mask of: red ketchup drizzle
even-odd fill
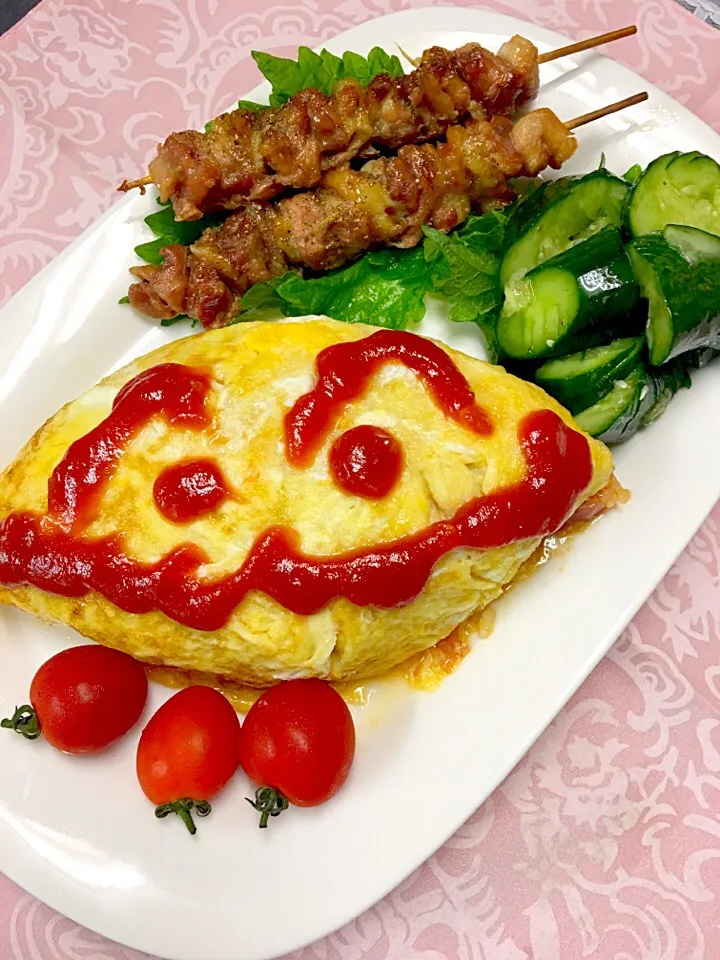
[[[190,522],[207,513],[212,511],[231,496],[222,472],[219,467],[213,460],[202,458],[168,466],[157,478],[153,488],[153,493],[156,505],[165,518],[171,522],[181,524]]]
[[[330,453],[330,466],[336,483],[347,492],[361,497],[378,499],[386,496],[396,484],[403,467],[403,458],[401,446],[391,434],[381,428],[370,425],[360,425],[341,434],[332,446]]]
[[[387,361],[399,361],[419,375],[440,409],[450,418],[479,435],[492,434],[492,425],[486,413],[477,403],[470,385],[445,351],[430,341],[408,332],[383,330],[360,340],[332,345],[319,353],[316,362],[318,377],[315,387],[297,401],[286,417],[286,456],[291,465],[302,467],[310,463],[345,407],[364,393],[372,376]]]
[[[168,363],[150,368],[129,381],[116,395],[110,415],[95,428],[72,444],[50,478],[48,484],[48,513],[66,529],[77,529],[88,526],[93,518],[94,509],[103,488],[111,478],[130,440],[155,416],[161,416],[166,422],[198,429],[210,425],[211,419],[204,405],[211,382],[206,375],[184,366]]]
[[[530,412],[519,424],[518,439],[527,465],[526,476],[516,485],[470,501],[449,520],[437,522],[417,533],[385,544],[332,557],[308,557],[299,548],[297,533],[290,528],[272,527],[260,534],[240,569],[213,582],[198,577],[198,567],[211,559],[193,543],[180,546],[155,563],[142,563],[124,554],[122,536],[93,540],[80,536],[77,527],[112,474],[123,443],[156,414],[170,422],[195,427],[209,423],[205,402],[211,385],[205,376],[182,366],[167,364],[142,373],[119,394],[111,414],[99,427],[71,447],[51,479],[51,512],[45,517],[30,513],[11,514],[0,525],[0,583],[29,584],[63,596],[81,597],[93,589],[127,612],[144,613],[157,609],[187,627],[208,631],[220,630],[249,591],[258,589],[298,615],[315,614],[334,598],[343,597],[360,606],[397,607],[410,601],[421,592],[439,558],[456,547],[490,548],[555,532],[572,512],[578,498],[593,477],[589,444],[584,436],[570,428],[551,410]]]

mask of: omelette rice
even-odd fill
[[[383,331],[383,344],[398,345],[351,396],[335,404],[331,420],[301,457],[288,438],[288,417],[296,408],[312,419],[321,386],[332,394],[332,371],[323,373],[323,359],[337,346],[371,355],[378,329],[311,317],[298,320],[249,323],[197,335],[164,346],[115,373],[63,408],[40,429],[0,478],[0,599],[49,621],[66,624],[95,641],[125,651],[145,663],[197,672],[217,682],[263,687],[281,679],[308,675],[347,682],[380,675],[449,635],[462,622],[497,598],[547,535],[609,487],[613,458],[605,445],[579,432],[569,413],[538,388],[488,364],[413,335]],[[83,518],[52,509],[64,470],[65,493],[84,479],[66,469],[69,456],[109,422],[118,433],[137,378],[170,365],[206,384],[207,421],[169,423],[160,407],[126,438]],[[401,452],[396,480],[383,496],[359,496],[340,485],[330,457],[339,440],[361,426],[391,437]],[[560,513],[542,515],[538,490],[553,484],[534,476],[531,447],[542,417],[556,425],[558,456],[565,457],[558,484],[586,457],[587,470]],[[381,565],[397,544],[437,541],[442,534],[445,545],[429,558],[426,578],[411,556],[363,594],[367,568],[338,584],[344,558],[362,555]],[[158,600],[121,595],[107,585],[107,570],[127,563],[153,577],[173,586]],[[38,543],[61,537],[81,550],[61,584],[28,544],[34,535]],[[190,478],[205,499],[197,514],[171,514],[163,507],[161,479],[187,493],[186,464],[206,465]],[[524,498],[514,534],[488,534],[518,489]],[[283,554],[270,579],[248,573],[270,531],[269,547]],[[469,398],[461,408],[442,401],[442,377],[455,378]],[[226,595],[214,586],[237,582],[241,570],[245,585],[221,611],[206,598]],[[191,580],[172,579],[167,557],[195,558]],[[417,344],[418,355],[429,355],[435,365],[429,374],[410,358]],[[473,526],[482,548],[451,537]],[[475,521],[478,508],[486,509],[487,528]],[[12,539],[19,522],[26,523],[24,539]],[[90,574],[90,558],[106,574]],[[294,539],[282,540],[282,530],[290,530]],[[523,435],[522,424],[539,425]]]

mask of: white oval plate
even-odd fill
[[[241,777],[220,797],[193,841],[175,821],[156,822],[133,777],[136,733],[100,759],[73,759],[7,734],[0,737],[0,868],[24,888],[78,922],[126,945],[177,960],[257,960],[288,952],[335,929],[385,895],[447,839],[502,780],[602,656],[695,531],[720,494],[720,378],[713,368],[700,373],[692,390],[680,393],[662,419],[616,453],[619,478],[634,491],[634,499],[579,538],[569,555],[514,591],[502,605],[496,630],[435,693],[391,695],[358,713],[359,750],[351,779],[339,796],[324,808],[287,813],[262,832],[244,799],[250,787]],[[142,219],[154,201],[136,196],[124,199],[36,277],[0,312],[0,464],[4,464],[44,419],[113,368],[187,330],[158,328],[116,303],[127,288],[133,246],[144,239]],[[650,88],[650,103],[580,130],[581,147],[567,170],[583,172],[597,165],[603,150],[610,168],[618,173],[679,146],[720,156],[720,137],[660,91]],[[437,8],[405,11],[360,25],[325,45],[337,53],[399,43],[413,56],[432,44],[456,47],[472,38],[495,50],[513,32],[521,32],[546,50],[567,41],[549,31],[483,10]],[[649,87],[637,74],[596,54],[585,54],[542,67],[542,102],[568,118]],[[78,639],[5,607],[0,612],[0,708],[3,716],[24,699],[33,671],[53,652]],[[469,353],[482,354],[474,328],[453,327],[436,314],[422,328]],[[168,694],[154,687],[153,708]]]

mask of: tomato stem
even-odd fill
[[[289,807],[289,802],[286,797],[274,788],[270,787],[261,787],[256,790],[255,799],[245,798],[253,808],[261,813],[259,825],[260,828],[267,828],[269,817],[276,817]]]
[[[28,740],[34,740],[41,736],[41,726],[37,713],[31,705],[26,704],[15,708],[15,712],[11,718],[6,718],[0,721],[0,727],[13,730]]]
[[[175,812],[181,819],[187,828],[191,835],[195,835],[197,831],[191,812],[194,806],[196,814],[200,817],[204,817],[210,814],[212,808],[210,803],[206,801],[199,801],[188,798],[184,798],[176,801],[170,802],[157,806],[155,811],[155,815],[158,819],[162,819]]]

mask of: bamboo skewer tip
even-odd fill
[[[579,116],[567,122],[566,126],[572,130],[592,122],[648,100],[650,95],[646,92],[642,92],[632,96],[587,113]]]
[[[117,188],[119,192],[128,192],[133,189],[138,188],[143,196],[145,193],[145,187],[153,183],[152,178],[149,174],[144,177],[130,181],[125,179],[119,187]]]
[[[540,55],[537,60],[539,65],[567,56],[587,50],[637,34],[637,28],[634,24],[623,28],[592,37],[582,41],[575,42]]]
[[[638,27],[632,24],[622,28],[591,37],[584,40],[575,42],[545,53],[538,56],[538,65],[553,61],[562,57],[567,56],[635,35]],[[401,54],[413,67],[417,67],[420,62],[418,58],[411,57],[398,42],[394,42]]]

